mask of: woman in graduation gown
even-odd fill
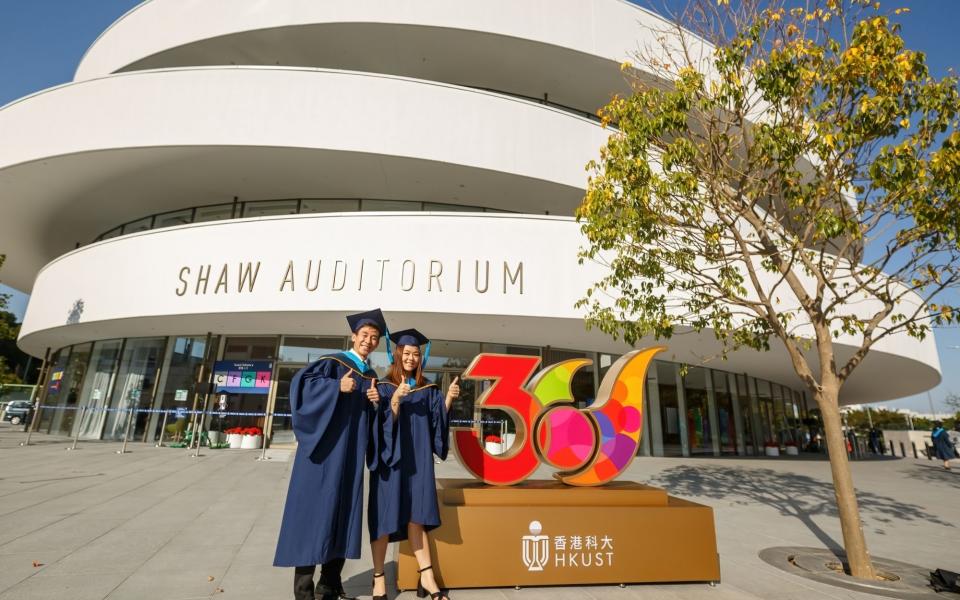
[[[297,600],[320,598],[330,600],[345,597],[340,576],[346,559],[359,559],[361,543],[363,479],[364,465],[376,469],[381,428],[375,403],[379,398],[374,387],[376,374],[370,367],[368,357],[375,350],[386,327],[382,313],[376,310],[347,317],[352,333],[352,350],[321,357],[294,375],[290,387],[290,402],[293,429],[298,442],[273,566],[295,568],[294,594]],[[313,577],[317,564],[322,565],[319,583],[314,588]]]
[[[368,521],[374,565],[374,600],[386,599],[383,569],[388,543],[409,539],[420,568],[420,581],[417,594],[422,598],[429,593],[434,600],[446,598],[437,585],[433,574],[427,533],[440,525],[433,456],[445,459],[448,452],[448,412],[453,401],[460,393],[457,377],[444,396],[437,385],[430,383],[423,377],[422,367],[429,355],[429,340],[415,329],[392,333],[389,338],[395,343],[391,366],[386,380],[377,385],[381,400],[378,404],[379,417],[383,430],[380,460],[371,474],[368,508]]]

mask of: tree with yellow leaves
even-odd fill
[[[630,343],[687,332],[713,331],[722,357],[737,349],[769,350],[774,343],[785,349],[797,376],[817,403],[822,416],[847,560],[854,577],[874,578],[846,453],[839,408],[843,387],[879,342],[898,336],[926,337],[935,325],[956,322],[958,309],[949,302],[960,282],[957,241],[960,234],[960,99],[956,78],[932,78],[921,53],[907,49],[895,21],[901,10],[886,12],[875,2],[826,0],[791,9],[776,1],[695,0],[677,22],[658,33],[659,47],[643,49],[623,70],[633,77],[633,94],[613,99],[599,114],[613,131],[599,158],[590,164],[591,179],[578,215],[588,242],[581,259],[603,261],[611,268],[580,302],[589,311],[588,324]]]

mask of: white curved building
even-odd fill
[[[596,363],[575,380],[577,399],[589,403],[607,366],[628,348],[595,331],[587,331],[575,303],[602,273],[596,265],[578,266],[577,251],[584,242],[572,217],[586,186],[585,166],[609,135],[592,115],[615,93],[628,91],[618,66],[637,48],[653,41],[663,21],[623,0],[147,0],[104,31],[82,59],[73,82],[29,96],[0,109],[0,201],[15,218],[0,223],[0,253],[8,254],[4,282],[32,294],[19,343],[26,352],[50,358],[39,429],[116,440],[130,424],[132,438],[159,438],[162,412],[203,406],[197,375],[218,361],[270,360],[272,384],[267,394],[233,394],[228,397],[226,424],[263,425],[276,442],[290,440],[285,390],[293,373],[312,358],[346,346],[344,314],[382,306],[394,328],[418,327],[436,341],[428,367],[432,377],[449,380],[479,351],[540,354],[544,363],[585,355]],[[709,335],[677,337],[649,377],[645,454],[753,453],[766,441],[796,439],[809,409],[784,352],[739,352],[718,368],[695,367],[683,378],[676,365],[710,353],[716,342]],[[892,399],[932,388],[941,378],[933,338],[918,342],[904,336],[883,340],[846,386],[845,404]],[[188,420],[170,413],[167,433],[180,434]],[[456,410],[469,418],[475,390],[470,389]]]

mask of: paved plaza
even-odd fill
[[[77,451],[64,451],[70,440],[37,435],[29,448],[18,447],[25,434],[5,424],[0,430],[0,600],[66,599],[79,600],[290,599],[292,572],[271,565],[291,464],[288,451],[268,451],[269,461],[257,461],[260,451],[206,450],[195,459],[186,450],[131,443],[128,454],[118,455],[119,443],[82,442]],[[452,599],[564,600],[568,598],[677,598],[809,600],[815,598],[874,598],[863,594],[808,581],[773,568],[757,558],[759,550],[775,546],[836,547],[840,538],[826,461],[815,459],[695,459],[637,458],[625,478],[664,487],[674,495],[710,505],[715,509],[723,581],[718,585],[645,585],[612,587],[502,589],[452,591]],[[853,468],[872,554],[927,567],[960,570],[960,473],[948,473],[927,460],[889,459],[856,462]],[[361,560],[348,562],[344,574],[347,592],[369,598],[371,571],[368,549]],[[438,467],[438,477],[464,477],[464,472],[453,458]],[[405,600],[416,596],[408,591],[398,597]],[[391,562],[388,579],[396,573]]]

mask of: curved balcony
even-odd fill
[[[422,0],[414,3],[379,0],[348,2],[320,2],[309,0],[209,0],[189,3],[173,0],[148,0],[126,14],[99,37],[84,56],[75,76],[78,81],[123,71],[189,66],[241,64],[316,67],[383,73],[504,91],[538,99],[544,98],[591,114],[609,100],[611,93],[628,91],[618,66],[639,46],[656,43],[656,37],[666,29],[664,19],[624,0],[581,0],[539,1],[493,0],[480,3],[463,0]]]
[[[628,348],[595,330],[587,331],[575,303],[603,273],[598,264],[578,265],[577,254],[584,241],[573,218],[505,214],[393,213],[295,215],[193,224],[126,235],[77,249],[48,264],[39,274],[21,332],[20,347],[32,353],[98,339],[205,333],[323,335],[342,332],[344,312],[367,306],[379,306],[399,323],[429,331],[433,337],[524,345],[538,345],[619,354]],[[912,395],[939,383],[940,369],[933,338],[917,340],[898,334],[881,340],[845,387],[844,403],[870,402]],[[775,343],[771,352],[738,351],[722,365],[726,371],[743,372],[793,387],[801,387],[785,354]],[[695,361],[718,350],[713,333],[679,335],[668,342],[668,360]],[[857,339],[839,338],[838,353],[850,352]],[[356,232],[373,232],[358,245]]]
[[[3,271],[6,282],[27,292],[34,275],[44,263],[120,222],[197,205],[265,198],[372,198],[461,205],[529,213],[571,214],[581,199],[586,182],[585,164],[594,157],[608,135],[598,124],[560,110],[498,94],[390,76],[307,69],[234,67],[136,72],[62,86],[17,101],[0,110],[0,182],[10,209],[19,217],[0,224],[1,251],[11,256]]]

